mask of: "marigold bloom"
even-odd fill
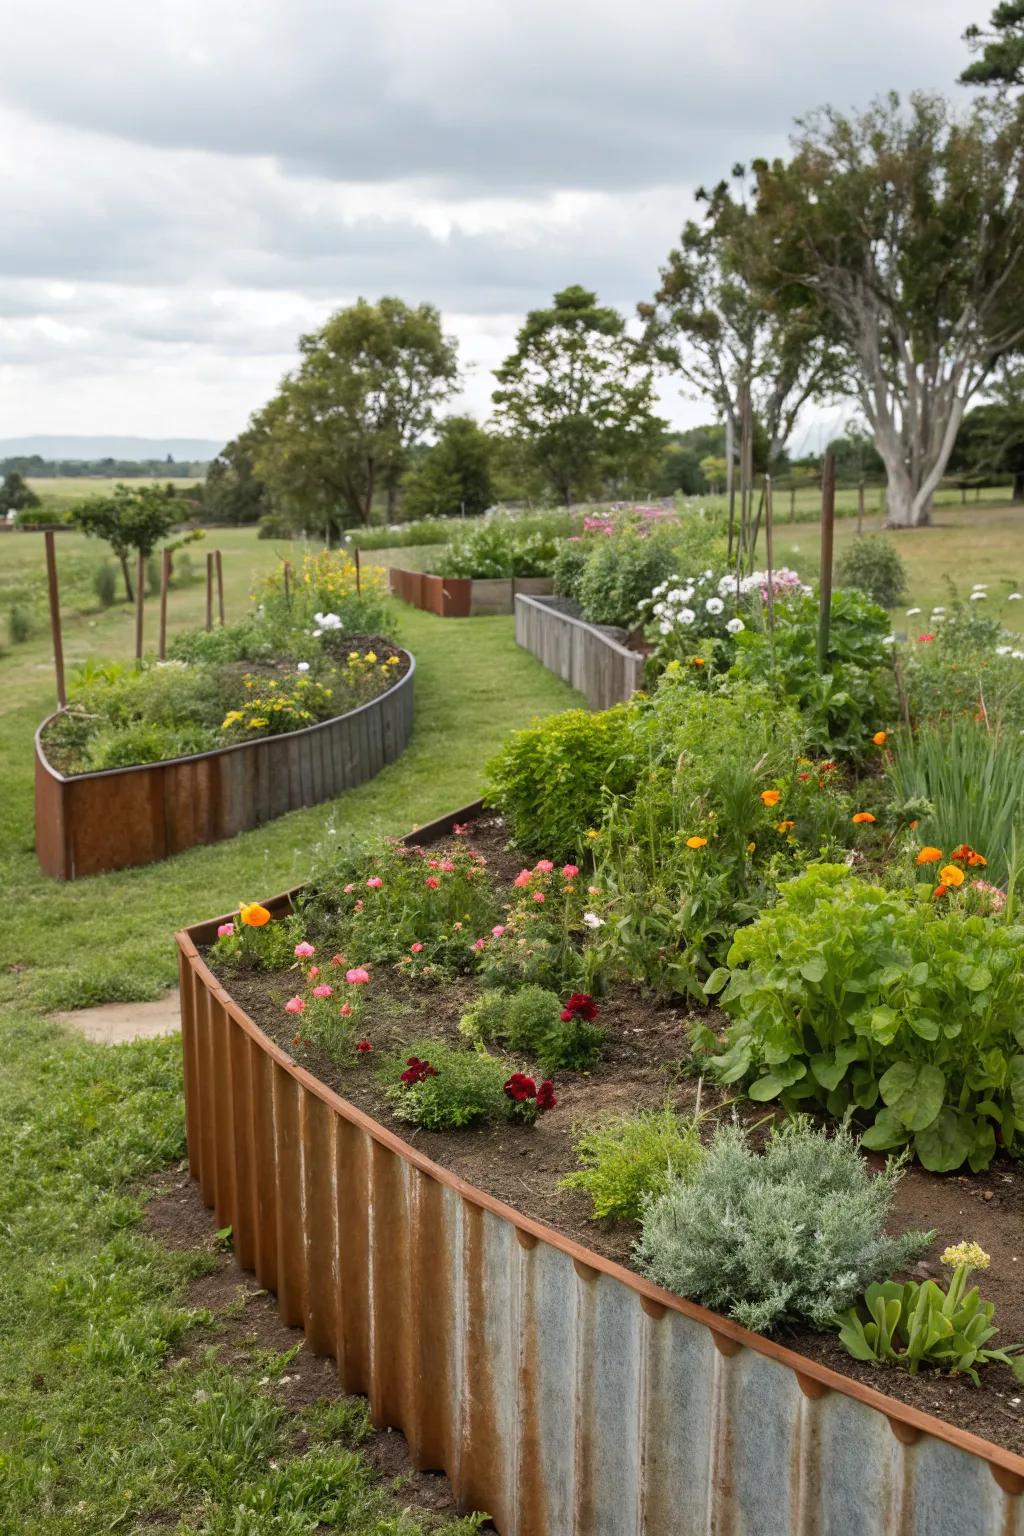
[[[691,849],[699,849],[707,845],[708,839],[704,837],[696,836],[692,836],[686,840],[686,846]]]
[[[987,1269],[990,1265],[990,1256],[975,1242],[962,1240],[959,1244],[948,1246],[940,1257],[940,1262],[948,1267],[955,1268],[966,1265],[974,1269]]]
[[[350,1017],[353,1011],[351,1004],[346,1001],[341,1007],[339,1011],[341,1016],[346,1017]]]
[[[547,1079],[541,1082],[537,1089],[536,1098],[537,1110],[543,1113],[556,1107],[558,1101],[554,1092],[553,1080]]]
[[[853,815],[851,819],[854,824],[869,824],[876,822],[876,818],[871,812],[858,812]]]
[[[696,668],[701,668],[705,666],[705,660],[700,657],[692,657],[690,664]]]
[[[546,899],[544,893],[540,891],[535,891],[532,896],[533,901],[539,904],[544,903]]]
[[[568,999],[560,1015],[563,1022],[569,1022],[576,1017],[582,1018],[588,1022],[593,1022],[599,1011],[596,1001],[589,994],[581,993],[572,993]]]
[[[383,883],[382,879],[379,877],[371,877],[366,882],[367,887],[373,889],[378,889],[382,887]]]
[[[763,803],[767,807],[773,807],[778,804],[781,798],[781,792],[777,789],[767,789],[762,791],[760,797]]]
[[[945,884],[938,884],[934,889],[933,894],[933,898],[939,898],[947,894],[948,888]]]
[[[518,888],[522,888],[526,886],[532,877],[530,870],[524,869],[514,878],[513,885]]]
[[[746,853],[751,856],[756,850],[756,842],[752,841],[746,845]]]
[[[317,998],[326,998],[331,996],[333,992],[333,988],[329,985],[325,983],[319,984],[313,988],[313,996]]]
[[[271,918],[270,912],[264,907],[257,903],[244,903],[240,904],[239,916],[241,923],[246,926],[261,927],[267,924]]]
[[[939,872],[939,882],[948,887],[958,887],[964,883],[965,877],[964,871],[957,866],[952,864],[943,867]]]
[[[884,745],[887,739],[887,733],[883,730],[878,730],[872,737],[873,744],[880,746]]]
[[[776,830],[781,833],[785,833],[793,829],[795,824],[793,820],[789,819],[784,819],[777,824]]]
[[[920,849],[914,862],[918,865],[924,865],[940,861],[943,855],[941,849],[928,845]]]
[[[411,953],[416,954],[421,953],[424,947],[423,942],[415,942],[410,947]]]

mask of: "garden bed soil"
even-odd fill
[[[576,1167],[572,1149],[573,1129],[644,1108],[657,1109],[668,1103],[682,1112],[726,1106],[726,1092],[699,1079],[689,1046],[690,1008],[653,999],[634,987],[619,987],[601,1003],[599,1022],[606,1032],[601,1059],[590,1072],[560,1072],[556,1077],[557,1108],[530,1127],[504,1123],[445,1133],[428,1132],[395,1118],[374,1072],[374,1061],[417,1037],[434,1036],[465,1047],[457,1022],[478,988],[470,978],[433,986],[386,967],[373,972],[359,1028],[375,1052],[343,1066],[296,1040],[294,1017],[283,1013],[283,1002],[296,991],[297,967],[272,974],[220,969],[217,974],[230,994],[268,1036],[337,1093],[445,1168],[525,1215],[544,1222],[595,1252],[633,1269],[634,1225],[589,1219],[590,1201],[583,1192],[559,1188],[562,1177]],[[896,1188],[892,1230],[935,1230],[935,1241],[909,1278],[944,1277],[938,1255],[948,1245],[970,1238],[991,1255],[991,1270],[976,1277],[983,1296],[996,1304],[997,1345],[1024,1343],[1024,1168],[1003,1157],[982,1175],[936,1175],[914,1165]],[[978,1388],[968,1378],[877,1367],[852,1360],[835,1337],[798,1324],[776,1332],[777,1340],[837,1371],[1024,1456],[1024,1389],[1002,1365],[988,1367]],[[524,859],[506,846],[499,817],[476,820],[466,841],[484,854],[498,881],[512,880]],[[743,1102],[722,1110],[763,1128],[766,1106]],[[712,1009],[700,1016],[715,1029],[725,1021]],[[709,1136],[715,1116],[703,1122]]]

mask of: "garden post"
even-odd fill
[[[135,657],[137,662],[142,659],[144,608],[146,569],[146,560],[141,548],[137,556],[135,606]]]
[[[829,641],[832,582],[834,519],[835,505],[835,458],[829,450],[825,455],[822,472],[821,554],[820,567],[820,607],[817,656],[819,674],[826,670]]]
[[[218,600],[219,620],[220,626],[224,628],[225,622],[224,589],[223,582],[222,553],[219,548],[214,553]]]
[[[158,655],[160,660],[164,660],[166,655],[166,636],[168,593],[171,570],[171,552],[169,548],[164,548],[162,552],[160,602],[159,621],[159,636]]]
[[[290,579],[291,569],[290,562],[285,560],[283,564],[283,588],[286,605],[290,607],[291,596],[290,595]]]
[[[61,708],[65,707],[67,702],[65,681],[56,556],[53,530],[49,529],[44,532],[48,586],[49,605],[53,643],[57,698]]]
[[[214,558],[212,552],[208,552],[206,567],[206,606],[205,627],[208,632],[212,630],[213,600],[213,566]]]
[[[863,532],[863,526],[865,506],[865,484],[862,478],[858,484],[857,536],[861,536]]]
[[[356,590],[358,595],[361,595],[361,557],[358,545],[355,551]]]

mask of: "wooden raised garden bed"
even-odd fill
[[[405,750],[412,732],[415,661],[407,652],[407,670],[387,692],[345,714],[296,731],[156,763],[65,776],[48,763],[42,737],[51,717],[42,723],[35,736],[35,818],[37,859],[45,872],[58,879],[70,879],[158,861],[197,845],[222,841],[293,810],[325,801],[370,779]]]
[[[583,694],[592,710],[602,710],[629,699],[644,683],[645,657],[623,645],[614,632],[583,620],[564,599],[517,594],[515,606],[517,644],[528,650],[549,670]]]
[[[516,594],[546,594],[552,591],[551,577],[496,579],[478,579],[447,577],[389,567],[389,582],[391,594],[413,606],[442,617],[462,617],[513,613]]]
[[[334,1092],[275,1043],[228,993],[200,957],[223,918],[178,933],[189,1160],[218,1225],[232,1227],[236,1260],[276,1295],[284,1322],[304,1328],[310,1349],[335,1357],[343,1390],[368,1395],[375,1423],[402,1429],[416,1467],[446,1471],[462,1509],[488,1511],[502,1536],[807,1536],[839,1532],[868,1536],[1014,1536],[1024,1534],[1024,1459],[682,1299],[477,1188]],[[409,836],[407,843],[434,842],[480,810],[471,805]],[[292,892],[267,904],[277,916],[288,911]]]

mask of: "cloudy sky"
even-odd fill
[[[965,57],[959,34],[991,9],[990,0],[631,0],[118,0],[0,0],[0,437],[39,432],[233,436],[293,362],[295,337],[359,295],[434,301],[461,342],[467,408],[486,416],[493,367],[505,354],[523,313],[569,282],[584,282],[627,313],[652,291],[659,265],[692,206],[693,187],[724,175],[735,160],[783,151],[792,117],[823,101],[860,106],[881,90],[936,87],[950,90]],[[666,384],[666,414],[685,424],[707,413]]]

